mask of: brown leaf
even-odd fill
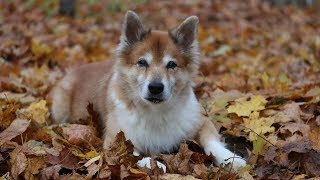
[[[279,109],[282,110],[276,114],[275,118],[276,122],[283,122],[283,123],[292,121],[294,122],[301,123],[302,119],[308,119],[312,117],[312,115],[311,114],[307,114],[302,111],[299,105],[299,103],[294,102],[285,105]]]
[[[309,131],[309,137],[312,144],[312,148],[317,151],[320,152],[320,127],[316,126],[312,126],[311,131]]]
[[[16,104],[11,102],[3,101],[0,98],[0,105],[1,105],[4,107],[0,109],[0,130],[2,130],[9,127],[9,126],[16,117],[16,113],[15,115],[16,110],[20,107],[20,104]]]
[[[150,179],[147,173],[137,170],[139,169],[130,168],[128,172],[129,172],[129,177],[128,175],[127,179],[142,179],[146,180]]]
[[[40,178],[43,179],[47,180],[52,179],[59,179],[59,172],[61,169],[62,168],[61,165],[55,165],[53,166],[47,167],[42,169],[39,175]]]
[[[134,146],[132,144],[130,140],[126,140],[125,136],[123,132],[119,132],[121,133],[118,133],[114,142],[109,146],[107,150],[105,150],[105,156],[104,158],[106,162],[110,165],[124,164],[126,167],[131,166],[135,166],[139,158],[133,155]]]
[[[277,148],[273,146],[270,146],[266,152],[264,154],[264,159],[266,162],[270,162],[270,161],[274,160],[274,159],[277,155]]]
[[[174,180],[172,179],[177,180],[199,180],[199,179],[194,177],[190,175],[184,176],[186,175],[174,174],[170,174],[169,173],[159,176],[159,180]]]
[[[309,132],[310,130],[310,126],[301,122],[302,123],[287,123],[282,127],[280,128],[280,132],[283,133],[285,133],[285,130],[287,130],[293,135],[294,133],[299,132],[302,136],[307,137],[308,137]]]
[[[188,145],[184,143],[180,145],[179,152],[175,155],[163,155],[159,156],[165,161],[167,168],[167,172],[172,173],[178,173],[184,175],[186,175],[191,174],[192,170],[192,168],[190,162],[189,162],[193,152],[188,149]]]
[[[320,176],[320,153],[318,152],[312,151],[308,153],[305,156],[304,166],[306,170],[308,173],[309,174],[313,176]]]
[[[108,167],[110,166],[105,165],[104,167],[100,169],[99,174],[99,178],[102,179],[110,179],[112,173],[110,168]]]
[[[200,164],[208,162],[212,162],[214,161],[214,157],[212,156],[208,156],[204,154],[196,152],[195,152],[191,155],[190,160],[191,162],[195,164]]]
[[[71,151],[66,148],[60,152],[59,156],[55,156],[50,154],[47,154],[47,162],[53,165],[62,165],[60,166],[69,169],[76,169],[80,167],[80,164],[77,163],[79,162],[78,158],[73,155],[72,155]]]
[[[27,179],[34,179],[36,175],[40,173],[40,169],[45,168],[43,167],[47,167],[46,166],[45,158],[43,157],[35,157],[31,158],[28,158],[28,165],[24,173],[24,178]]]
[[[286,143],[282,148],[286,153],[295,152],[301,153],[305,153],[309,151],[311,148],[311,142],[308,140],[301,140],[303,141],[292,142]]]
[[[90,165],[87,169],[88,173],[86,177],[87,178],[91,179],[99,170],[99,166],[96,164],[94,163]]]
[[[0,141],[9,141],[15,137],[23,133],[28,127],[30,123],[30,121],[23,119],[15,119],[8,128],[1,132],[0,135]]]
[[[102,140],[96,136],[96,132],[93,127],[77,124],[71,124],[66,127],[63,128],[63,134],[68,141],[70,143],[74,145],[80,146],[84,146],[89,148],[93,146],[93,147],[97,147],[102,145]]]
[[[208,176],[208,168],[203,164],[196,164],[194,167],[194,172],[195,176],[202,179],[206,179]]]
[[[10,157],[11,157],[10,161],[11,167],[11,173],[14,179],[17,179],[20,174],[24,171],[25,171],[26,167],[28,166],[27,159],[24,153],[22,152],[17,148],[15,150],[10,153]]]

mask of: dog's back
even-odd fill
[[[80,119],[84,120],[88,117],[88,113],[86,108],[89,103],[92,103],[97,106],[93,106],[96,110],[100,101],[101,93],[107,93],[107,88],[108,82],[112,73],[113,62],[110,59],[110,61],[94,63],[82,66],[79,67],[68,72],[66,76],[56,85],[52,92],[53,98],[52,96],[53,102],[51,111],[52,111],[53,118],[57,123],[76,122]],[[102,88],[105,90],[101,92],[98,91]]]

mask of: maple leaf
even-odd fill
[[[307,120],[311,118],[313,116],[310,114],[305,113],[301,110],[300,105],[301,104],[294,102],[286,104],[284,106],[280,107],[280,111],[276,114],[274,115],[275,117],[275,121],[278,122],[284,122],[282,123],[293,121],[299,123],[301,123],[302,119],[307,119]]]
[[[254,96],[243,97],[235,100],[235,104],[234,105],[230,105],[227,109],[229,114],[230,113],[235,113],[239,116],[250,116],[251,113],[255,111],[259,111],[265,109],[266,102],[267,102],[265,98],[263,96],[257,95],[252,95]]]
[[[110,165],[124,164],[126,166],[130,166],[132,167],[137,165],[135,165],[138,161],[139,157],[134,156],[133,153],[133,147],[134,147],[130,140],[126,140],[124,133],[121,131],[122,132],[118,133],[116,137],[114,142],[104,151],[105,157],[104,157],[107,163]]]
[[[259,117],[259,112],[257,112],[255,111],[249,115],[249,118],[245,118],[243,119],[244,123],[243,124],[247,129],[243,130],[246,132],[249,132],[249,139],[250,141],[254,141],[257,140],[258,135],[263,135],[266,133],[270,132],[270,133],[274,132],[275,128],[271,126],[274,122],[274,118],[272,117]]]
[[[70,124],[62,128],[64,137],[66,138],[69,143],[80,146],[85,146],[89,148],[92,146],[95,147],[99,146],[102,144],[102,140],[96,136],[98,134],[97,133],[93,127],[77,124]]]
[[[41,101],[31,103],[30,106],[25,109],[19,109],[17,113],[20,118],[29,119],[36,123],[36,124],[40,126],[45,126],[43,125],[48,124],[48,120],[49,114],[48,109],[46,105],[46,101],[44,100],[39,100]]]

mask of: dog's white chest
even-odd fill
[[[127,111],[123,105],[119,104],[115,107],[115,112],[120,129],[125,133],[126,137],[132,141],[135,147],[144,152],[149,152],[153,153],[158,154],[162,152],[169,151],[178,146],[181,141],[189,137],[195,133],[198,129],[200,122],[200,115],[198,103],[193,94],[185,104],[180,104],[168,109],[169,108],[162,108],[152,111],[147,111],[143,109],[135,109],[131,111]]]

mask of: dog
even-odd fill
[[[149,153],[158,154],[171,151],[178,147],[181,142],[187,139],[194,139],[203,147],[206,154],[215,156],[215,164],[232,163],[235,170],[246,165],[246,161],[229,150],[220,141],[220,137],[212,122],[201,114],[199,104],[193,91],[193,79],[197,75],[200,63],[200,56],[197,37],[198,20],[197,16],[190,16],[175,28],[167,32],[147,29],[143,24],[139,16],[134,11],[127,11],[121,30],[120,42],[115,52],[115,56],[112,60],[84,65],[70,71],[53,89],[52,107],[51,111],[53,118],[57,123],[76,122],[80,119],[86,119],[89,115],[86,109],[89,102],[93,104],[94,109],[101,117],[101,128],[103,132],[104,147],[108,147],[118,132],[123,131],[127,139],[130,139],[134,146],[136,153]]]

